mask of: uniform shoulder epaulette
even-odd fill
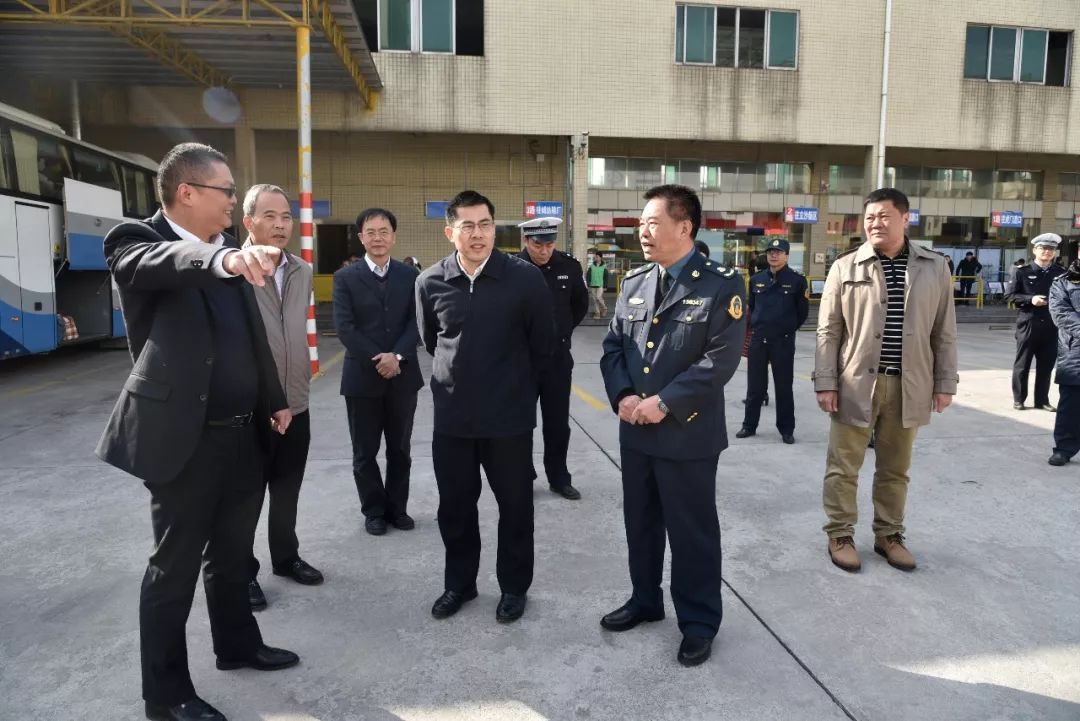
[[[734,268],[729,268],[713,261],[707,260],[703,266],[706,270],[722,277],[733,277],[738,271]]]
[[[628,272],[625,278],[631,278],[648,271],[652,269],[655,264],[653,263],[648,263],[644,265],[632,270]]]

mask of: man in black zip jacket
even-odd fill
[[[502,595],[495,614],[499,622],[512,622],[522,616],[533,572],[532,436],[536,423],[537,378],[555,342],[551,297],[540,271],[529,263],[494,250],[495,228],[493,203],[478,193],[464,190],[447,205],[445,233],[456,251],[428,268],[416,281],[417,320],[426,350],[433,355],[431,386],[434,405],[433,464],[440,496],[438,521],[446,552],[444,592],[434,603],[431,614],[440,620],[454,615],[466,601],[476,598],[480,548],[477,503],[481,490],[480,470],[482,466],[499,507],[497,575]]]

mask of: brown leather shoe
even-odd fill
[[[886,558],[889,564],[895,568],[905,571],[913,571],[916,567],[916,561],[905,545],[903,536],[897,533],[886,536],[875,536],[874,551]]]
[[[833,564],[845,571],[852,572],[860,571],[861,565],[853,540],[852,536],[843,536],[829,539],[828,551]]]

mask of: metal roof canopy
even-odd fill
[[[0,65],[9,71],[85,81],[157,85],[196,84],[227,87],[296,87],[296,29],[302,25],[316,29],[311,44],[311,85],[320,89],[357,89],[369,110],[376,108],[377,92],[383,87],[350,0],[0,0]]]

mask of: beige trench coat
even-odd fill
[[[831,267],[822,296],[818,321],[814,380],[815,392],[838,390],[838,412],[832,415],[836,420],[853,426],[868,427],[886,317],[887,293],[883,271],[871,243],[865,242],[857,250],[839,257]],[[907,428],[929,424],[934,393],[955,394],[958,381],[955,314],[953,302],[953,283],[944,257],[910,242],[905,289],[902,360],[902,387],[903,425]]]

